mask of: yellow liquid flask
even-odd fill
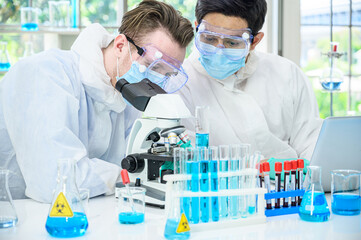
[[[12,200],[8,185],[8,180],[9,170],[1,170],[0,168],[0,229],[3,228],[7,228],[15,226],[18,220],[17,216]]]
[[[54,237],[66,238],[73,237],[83,236],[88,228],[88,221],[84,210],[84,206],[79,194],[79,192],[75,180],[75,161],[71,159],[62,159],[58,161],[58,173],[57,186],[55,190],[52,202],[46,223],[46,229],[49,234]]]

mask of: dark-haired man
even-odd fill
[[[120,174],[120,162],[125,153],[127,135],[138,113],[133,107],[126,104],[119,92],[115,90],[115,85],[120,76],[131,82],[137,82],[146,77],[158,84],[168,92],[175,92],[180,85],[170,84],[172,80],[164,69],[173,73],[178,73],[177,80],[184,83],[188,79],[181,66],[185,56],[186,47],[193,38],[193,30],[190,22],[181,16],[173,7],[158,1],[144,0],[137,7],[124,15],[119,35],[115,37],[111,35],[99,24],[95,24],[85,29],[79,36],[69,51],[49,50],[20,61],[11,68],[0,84],[0,168],[11,169],[10,190],[14,198],[29,197],[42,202],[51,202],[52,192],[56,185],[57,160],[64,158],[75,160],[77,172],[76,179],[79,187],[88,188],[91,196],[113,192],[116,181]]]
[[[267,7],[265,0],[198,0],[196,8],[197,30],[195,41],[195,48],[189,57],[185,62],[184,67],[189,76],[189,80],[180,93],[192,112],[197,105],[209,105],[211,110],[210,123],[210,145],[241,143],[250,143],[253,150],[260,150],[265,158],[303,158],[310,159],[321,124],[318,114],[318,109],[315,97],[309,82],[300,69],[292,62],[279,56],[254,51],[257,45],[262,39],[265,33],[260,32],[266,15]],[[187,127],[191,129],[193,124],[188,122]]]

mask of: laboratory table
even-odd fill
[[[302,221],[297,214],[287,215],[267,218],[266,223],[215,230],[210,229],[204,232],[191,233],[191,239],[214,240],[223,239],[227,240],[232,239],[263,239],[272,240],[315,239],[319,240],[324,239],[361,240],[361,215],[353,216],[342,216],[331,214],[331,218],[328,222],[318,223],[314,223]],[[72,239],[85,240],[94,240],[121,239],[132,240],[139,239],[143,240],[164,239],[163,234],[166,218],[164,215],[164,210],[148,207],[146,207],[145,218],[145,222],[137,225],[122,225],[118,222],[116,209],[117,205],[117,199],[112,195],[110,196],[100,196],[89,200],[89,210],[88,214],[89,228],[84,236]],[[16,227],[8,229],[0,229],[0,240],[57,239],[50,236],[45,229],[45,224],[50,205],[37,202],[30,199],[15,200],[14,204],[18,214],[19,221]],[[330,196],[326,195],[329,206],[330,206]]]

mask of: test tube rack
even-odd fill
[[[266,199],[264,200],[278,199],[292,197],[296,197],[303,196],[305,191],[303,190],[293,190],[276,192],[272,190],[270,193],[266,193],[264,197]],[[283,215],[292,214],[298,213],[300,207],[296,201],[297,206],[291,206],[285,207],[281,206],[280,208],[276,208],[274,207],[271,209],[265,209],[265,215],[268,217]]]
[[[180,190],[175,187],[175,182],[184,182],[191,179],[191,176],[186,174],[175,174],[171,175],[165,175],[166,185],[166,195],[165,214],[168,215],[171,198],[175,198],[179,199],[183,197],[221,197],[244,196],[256,196],[256,211],[254,214],[244,217],[245,216],[235,219],[229,217],[215,222],[211,221],[204,223],[202,222],[195,224],[190,223],[191,232],[197,232],[206,231],[210,229],[221,229],[229,227],[234,227],[247,225],[264,223],[266,222],[265,207],[265,194],[267,190],[263,188],[254,188],[232,189],[219,190],[216,192],[211,191],[207,192],[195,192],[184,190]],[[220,172],[218,177],[220,178],[224,177],[245,176],[256,177],[258,170],[249,168],[233,172]]]

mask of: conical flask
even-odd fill
[[[71,159],[62,159],[58,161],[58,173],[57,186],[54,192],[53,198],[45,227],[49,234],[55,237],[75,237],[84,235],[88,227],[88,221],[85,212],[82,200],[81,200],[75,179],[75,161]]]
[[[17,216],[12,200],[8,185],[8,180],[9,170],[0,170],[0,229],[3,228],[7,228],[15,226],[18,220]]]
[[[190,229],[188,221],[180,203],[180,200],[177,196],[176,198],[173,194],[172,199],[170,202],[170,208],[168,213],[167,220],[164,232],[164,237],[167,239],[187,240],[190,236]],[[175,187],[175,188],[179,190],[176,192],[179,192],[181,186],[179,182],[178,182]]]
[[[10,59],[7,48],[7,42],[0,42],[0,71],[8,71],[11,65],[10,63]]]
[[[25,43],[25,48],[23,56],[24,58],[29,56],[34,55],[33,44],[31,41],[29,41]]]
[[[302,220],[316,222],[323,222],[328,220],[330,216],[330,212],[327,203],[325,195],[321,183],[321,167],[317,166],[308,166],[307,169],[307,174],[305,184],[306,184],[305,193],[303,197],[299,211],[299,215]]]

